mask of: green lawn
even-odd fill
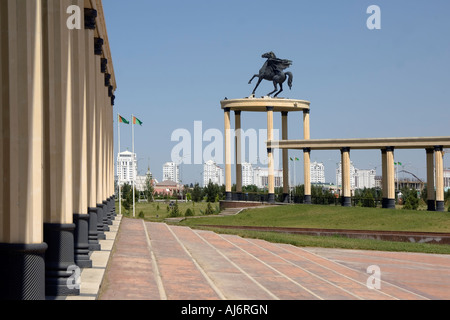
[[[169,213],[167,209],[171,201],[167,201],[165,202],[137,203],[135,211],[136,217],[139,217],[139,213],[142,211],[145,219],[151,221],[160,222],[169,217]],[[188,208],[194,211],[195,216],[201,216],[206,209],[207,203],[196,203],[190,202],[186,203],[182,202],[178,202],[179,210],[183,216]],[[132,209],[128,211],[122,208],[122,213],[126,216],[133,216]],[[214,210],[219,210],[219,204],[215,202],[212,206]],[[116,202],[116,212],[119,212],[118,206],[118,202]]]
[[[440,213],[436,212],[401,210],[388,210],[384,209],[355,207],[349,208],[330,206],[312,206],[294,205],[292,206],[284,206],[253,209],[247,210],[236,216],[230,216],[218,218],[201,218],[184,220],[179,224],[195,228],[206,229],[221,233],[237,234],[243,237],[263,239],[272,242],[288,243],[293,245],[307,247],[317,247],[406,252],[415,252],[441,254],[450,254],[450,245],[425,244],[388,241],[381,241],[365,239],[353,239],[342,236],[314,236],[240,230],[219,229],[211,227],[202,227],[199,225],[255,226],[286,227],[336,229],[404,231],[443,232],[450,233],[450,213],[446,212]]]
[[[284,227],[339,229],[366,230],[407,231],[440,232],[450,233],[450,212],[437,212],[402,210],[389,210],[385,209],[356,207],[347,208],[335,206],[330,206],[312,205],[308,206],[302,205],[287,205],[283,206],[260,208],[247,210],[236,216],[231,216],[220,218],[208,218],[190,219],[182,223],[186,225],[213,224],[227,225]]]

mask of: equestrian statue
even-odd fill
[[[268,96],[269,96],[277,92],[274,97],[277,97],[283,90],[283,84],[288,78],[288,84],[290,89],[292,89],[293,75],[291,72],[285,72],[283,71],[292,65],[292,61],[284,59],[278,59],[273,52],[269,52],[262,55],[262,58],[266,58],[267,60],[262,68],[260,69],[259,74],[255,75],[250,79],[249,83],[250,85],[254,78],[259,78],[258,82],[252,93],[253,98],[256,91],[262,80],[272,81],[274,85],[275,90],[269,93]],[[278,92],[278,85],[280,86],[280,90]]]

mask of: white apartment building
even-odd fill
[[[253,167],[251,163],[242,163],[242,185],[245,186],[254,185],[254,172]]]
[[[212,184],[216,184],[220,186],[224,184],[224,174],[223,169],[216,164],[213,160],[210,160],[205,163],[204,162],[203,171],[203,186],[207,186],[211,180]]]
[[[370,188],[374,188],[376,187],[375,180],[376,174],[376,170],[374,169],[365,170],[359,169],[355,169],[355,188],[358,189]]]
[[[258,167],[253,169],[253,184],[262,189],[268,187],[268,168],[264,168]],[[274,170],[274,184],[275,188],[282,187],[283,185],[283,171],[281,170]]]
[[[310,166],[310,171],[311,183],[325,183],[325,170],[324,165],[323,163],[313,162]]]
[[[129,184],[131,185],[136,178],[137,174],[137,165],[136,154],[129,151],[125,151],[118,154],[117,161],[117,177],[119,185]]]
[[[163,177],[162,181],[172,181],[178,183],[180,183],[180,174],[179,165],[178,165],[174,162],[168,162],[163,165]]]
[[[339,187],[343,186],[342,185],[342,164],[340,161],[338,167],[336,170],[336,185]],[[351,189],[355,189],[355,168],[352,161],[350,161],[350,179]]]
[[[446,169],[444,169],[444,188],[447,189],[445,190],[450,189],[450,168]]]

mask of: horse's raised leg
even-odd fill
[[[278,90],[277,84],[278,83],[274,81],[273,84],[274,84],[274,88],[275,90],[269,93],[268,96],[272,95],[274,93]]]
[[[252,93],[254,96],[255,94],[255,93],[257,89],[261,82],[262,82],[263,78],[259,78],[258,82]]]
[[[278,92],[273,96],[276,97],[282,92],[283,92],[283,85],[284,84],[280,83],[280,88],[279,92]]]
[[[250,83],[252,82],[254,78],[258,77],[260,75],[256,75],[256,74],[249,80],[248,84],[252,84]]]

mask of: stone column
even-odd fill
[[[310,166],[310,159],[311,149],[307,148],[303,149],[304,155],[304,204],[312,204],[311,193],[311,189]],[[303,132],[304,140],[310,140],[310,110],[303,110]]]
[[[387,204],[388,195],[387,188],[387,154],[386,149],[382,149],[381,151],[382,159],[382,208],[386,208]]]
[[[105,69],[101,71],[104,73],[104,86],[100,93],[102,95],[103,101],[102,121],[103,125],[102,136],[103,145],[102,152],[103,165],[102,180],[103,187],[102,188],[102,203],[104,206],[104,224],[108,226],[112,225],[112,221],[109,202],[107,201],[109,196],[108,189],[108,159],[109,161],[108,152],[109,147],[108,136],[109,129],[108,116],[110,110],[108,98],[108,89],[110,82],[111,75],[107,73],[106,65]]]
[[[224,127],[225,133],[224,131],[225,137],[225,176],[226,196],[226,200],[231,202],[232,198],[232,194],[231,171],[231,125],[230,112],[230,108],[224,108]]]
[[[275,203],[275,197],[274,174],[274,156],[272,147],[267,149],[268,155],[268,203]],[[273,113],[274,107],[267,107],[267,132],[268,136],[267,140],[272,141],[274,136],[273,129]]]
[[[434,178],[435,173],[434,150],[435,149],[426,149],[426,153],[427,173],[427,201],[428,211],[436,211],[436,203],[435,182],[435,176]]]
[[[72,99],[73,106],[72,111],[72,146],[73,186],[73,219],[75,226],[74,234],[75,256],[75,262],[81,268],[92,268],[92,262],[89,256],[89,245],[88,241],[89,221],[87,197],[87,129],[86,122],[87,116],[86,112],[87,110],[85,94],[86,94],[85,63],[85,30],[74,29],[69,31],[71,34],[71,48],[73,76],[72,87],[73,94]],[[71,3],[79,7],[84,9],[84,0],[72,0]],[[82,25],[84,25],[84,15],[82,15]]]
[[[444,179],[443,156],[443,147],[441,146],[435,146],[434,150],[435,152],[435,173],[436,195],[436,211],[443,212],[445,208],[444,207],[445,200],[444,197]]]
[[[283,169],[283,195],[284,201],[285,203],[289,202],[289,168],[288,149],[283,149],[282,153]],[[283,112],[281,113],[282,119],[282,140],[288,140],[288,112]]]
[[[97,149],[96,130],[97,121],[96,106],[96,59],[94,47],[94,34],[96,27],[96,23],[97,11],[93,9],[85,9],[85,68],[86,82],[87,136],[87,182],[86,186],[87,190],[87,199],[89,218],[89,226],[88,241],[90,251],[98,251],[102,249],[99,243],[99,233],[97,229],[98,220],[97,211],[98,211],[96,198],[97,190],[97,186],[96,175],[97,171],[96,154]]]
[[[312,202],[311,182],[310,165],[310,161],[311,149],[309,148],[305,148],[303,149],[304,161],[304,204],[311,204]]]
[[[351,185],[350,162],[350,148],[341,148],[341,150],[342,182],[342,206],[346,207],[350,207],[351,205]]]
[[[43,240],[42,181],[43,119],[43,76],[42,1],[2,1],[0,3],[0,106],[0,261],[0,300],[45,300],[45,261],[44,257],[47,247]]]
[[[303,111],[303,124],[304,136],[304,140],[309,140],[310,138],[310,111],[309,109]]]
[[[103,91],[104,85],[104,77],[101,71],[102,71],[101,62],[102,48],[104,41],[100,38],[95,38],[94,42],[95,62],[95,80],[96,117],[95,135],[96,143],[96,196],[97,218],[97,228],[99,240],[106,239],[105,231],[109,231],[108,226],[104,224],[104,222],[107,212],[105,212],[105,207],[103,203],[103,135],[104,125],[103,121],[104,103]]]
[[[394,147],[388,147],[382,151],[383,179],[383,208],[391,209],[395,209],[395,177],[394,154]]]
[[[237,200],[242,200],[242,140],[241,117],[241,111],[235,111],[235,142],[236,156],[235,154],[236,162],[236,186]]]
[[[68,288],[67,282],[72,273],[67,272],[68,268],[75,266],[74,255],[74,233],[75,225],[73,219],[73,165],[72,140],[73,76],[74,71],[72,61],[78,57],[72,57],[71,42],[72,35],[67,26],[67,9],[71,3],[67,0],[43,0],[44,72],[44,202],[44,241],[49,245],[45,256],[46,264],[46,296],[58,296],[79,295],[79,288]]]

